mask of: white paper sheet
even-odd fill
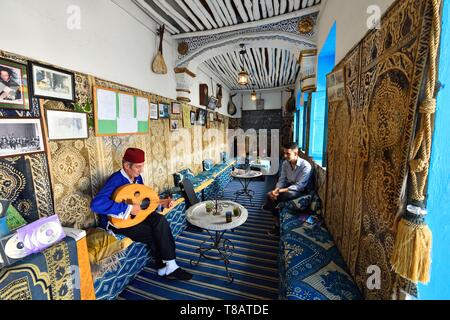
[[[97,89],[97,116],[98,120],[114,120],[117,118],[116,101],[116,93],[112,91],[107,90]]]
[[[137,133],[138,131],[138,123],[137,119],[123,119],[119,118],[117,121],[117,125],[118,131],[119,134],[126,133]]]
[[[137,120],[140,121],[148,121],[149,117],[149,103],[148,99],[140,97],[138,97],[137,100],[136,105],[137,103]]]
[[[119,111],[119,118],[122,119],[133,119],[134,117],[134,98],[132,95],[124,94],[119,94],[119,106],[120,104]]]

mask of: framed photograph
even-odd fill
[[[39,118],[0,118],[0,158],[15,156],[26,154],[45,152],[44,141],[40,120]]]
[[[174,114],[181,114],[181,104],[177,102],[172,102],[172,108],[171,113]]]
[[[179,124],[180,120],[178,119],[170,119],[170,131],[177,131],[180,127],[180,122]]]
[[[190,120],[191,126],[194,126],[196,123],[197,116],[195,111],[191,111],[190,114]]]
[[[0,108],[16,109],[23,110],[30,110],[28,82],[28,71],[26,65],[17,63],[12,61],[0,58]]]
[[[206,121],[207,111],[202,109],[198,109],[197,116],[197,121],[199,125],[204,126],[206,125]]]
[[[150,120],[158,120],[159,118],[158,104],[151,103],[150,106]]]
[[[342,68],[341,69],[334,71],[327,75],[327,90],[328,100],[330,103],[343,101],[345,98],[345,70],[346,69]]]
[[[32,84],[33,96],[41,98],[59,100],[69,102],[75,102],[75,81],[73,73],[61,70],[48,66],[46,66],[31,62],[30,67],[32,78]]]
[[[49,140],[71,140],[86,139],[89,137],[88,128],[88,118],[86,113],[56,110],[46,110],[46,119],[48,132],[48,136]]]
[[[214,122],[215,120],[215,113],[211,112],[209,114],[209,120],[210,122]]]
[[[216,97],[212,96],[209,99],[207,107],[207,109],[214,110],[215,110],[217,106],[218,100]]]
[[[169,104],[159,103],[159,118],[166,119],[168,119],[170,117],[169,110]]]

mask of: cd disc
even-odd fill
[[[33,245],[30,240],[31,240],[31,236],[30,238],[29,234],[25,234],[23,241],[24,245],[26,249],[31,250],[33,246]]]
[[[23,258],[27,255],[24,244],[18,240],[18,235],[16,234],[8,240],[5,246],[5,254],[12,259],[19,259]]]
[[[63,231],[61,226],[57,223],[53,222],[49,222],[44,224],[37,230],[36,234],[36,238],[37,240],[40,244],[49,245],[53,243],[57,240],[58,240],[62,232]]]

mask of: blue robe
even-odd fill
[[[121,170],[116,172],[109,178],[101,189],[93,199],[90,207],[92,211],[99,215],[100,219],[100,226],[103,228],[108,229],[108,216],[110,216],[121,219],[125,219],[128,217],[131,210],[131,205],[127,205],[126,203],[118,203],[111,199],[115,191],[121,186],[132,183],[128,177],[126,177],[124,171]],[[143,180],[141,176],[137,176],[135,183],[139,184],[143,184]]]

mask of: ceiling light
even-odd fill
[[[251,99],[252,101],[256,101],[257,99],[257,94],[255,90],[253,90],[251,94]]]
[[[243,86],[248,84],[249,82],[249,74],[244,70],[242,70],[238,75],[238,83]]]
[[[238,81],[239,85],[245,86],[246,85],[249,83],[249,76],[248,72],[245,71],[244,66],[244,56],[246,53],[246,51],[244,47],[244,44],[240,44],[241,48],[242,48],[240,52],[242,65],[242,70],[238,75]]]

